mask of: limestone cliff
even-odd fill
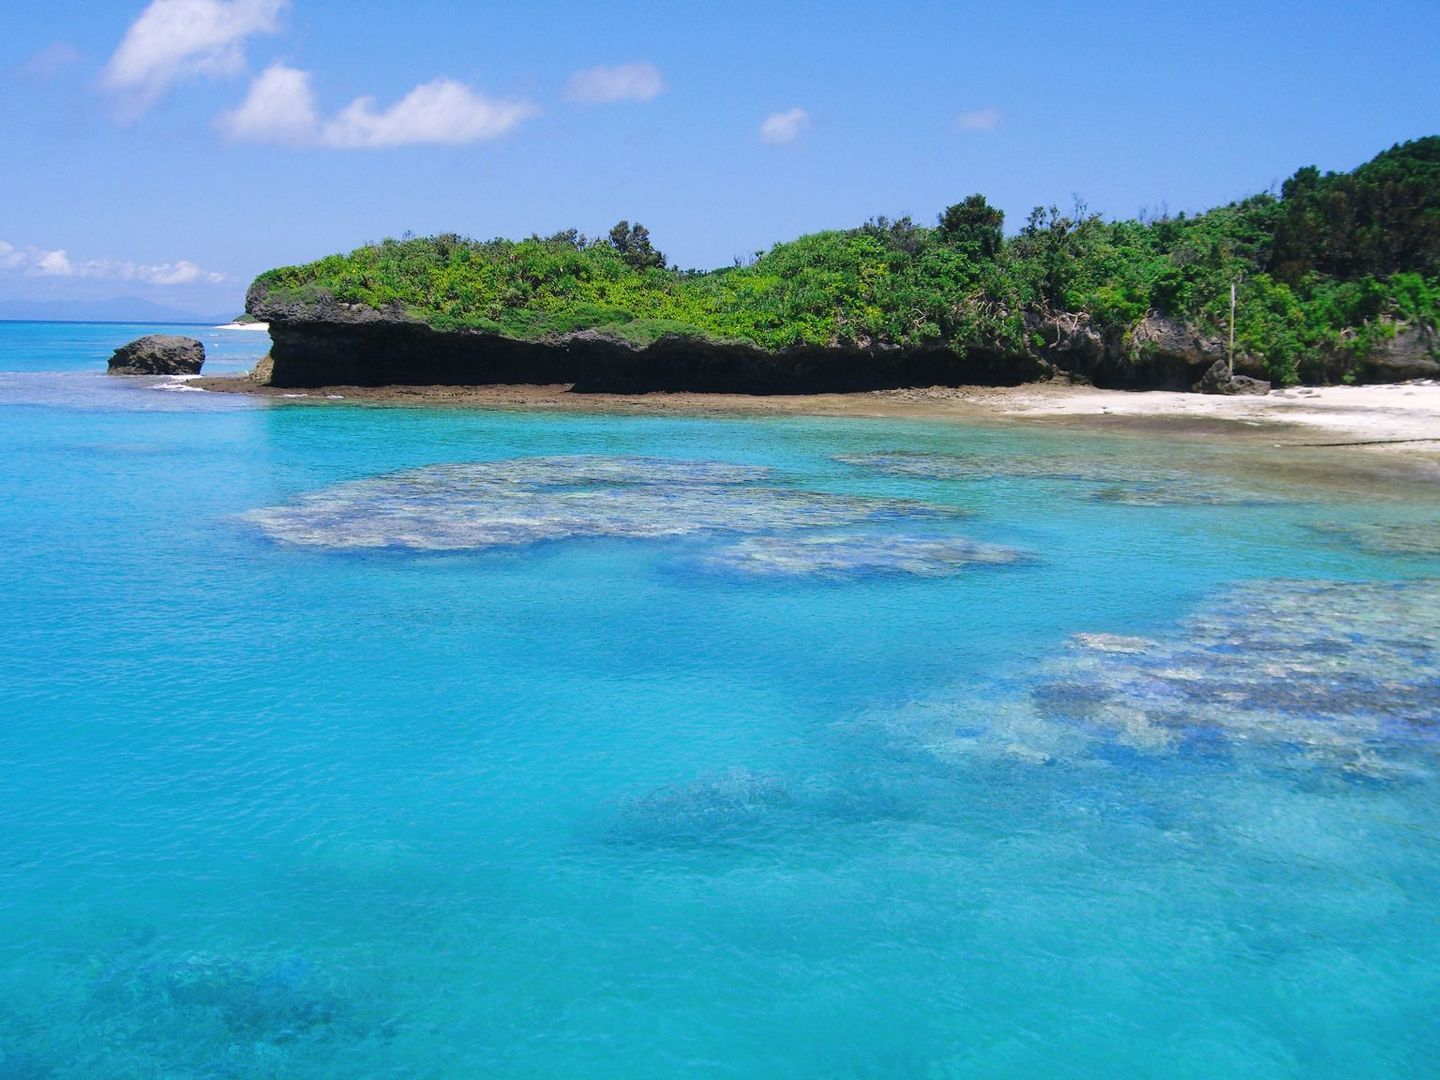
[[[924,348],[872,341],[766,349],[754,344],[669,335],[644,345],[588,330],[527,341],[474,330],[437,330],[397,308],[385,309],[339,303],[321,293],[309,299],[275,298],[259,283],[249,290],[246,312],[269,323],[272,341],[270,385],[285,387],[415,385],[571,384],[580,392],[693,391],[767,394],[841,392],[930,385],[1010,385],[1067,375],[1113,388],[1189,390],[1224,353],[1220,342],[1153,313],[1127,334],[1098,329],[1085,314],[1064,314],[1030,318],[1023,347],[978,341],[959,348],[939,342]]]

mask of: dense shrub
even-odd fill
[[[1194,216],[1108,222],[1079,203],[1068,212],[1037,207],[1014,238],[1002,237],[1003,215],[978,194],[944,210],[935,228],[878,217],[853,230],[821,232],[776,245],[749,263],[707,273],[670,269],[643,225],[621,221],[601,240],[571,230],[541,239],[476,241],[451,234],[384,242],[261,275],[259,282],[273,293],[308,298],[326,293],[343,302],[397,307],[438,327],[474,327],[526,339],[590,328],[641,343],[672,333],[776,347],[833,343],[1013,347],[1023,344],[1026,313],[1084,312],[1102,328],[1127,329],[1152,310],[1214,332],[1228,323],[1230,284],[1238,285],[1237,342],[1283,382],[1319,356],[1359,359],[1402,320],[1435,327],[1440,320],[1440,136],[1397,145],[1349,174],[1299,169],[1277,196],[1259,195]]]

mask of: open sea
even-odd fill
[[[0,336],[0,1079],[557,1078],[1418,1077],[1440,1072],[1440,492],[1306,482],[1219,437],[1187,442],[1032,426],[791,417],[695,418],[380,407],[204,394],[179,380],[105,377],[108,353],[155,326],[6,323]],[[207,374],[247,369],[269,346],[264,333],[179,327],[207,343]]]

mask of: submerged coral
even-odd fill
[[[866,768],[802,776],[787,776],[735,767],[658,788],[620,801],[605,836],[609,841],[643,846],[698,845],[759,842],[788,831],[909,818],[920,812],[920,791],[911,779],[879,775],[869,761]]]
[[[739,838],[774,828],[779,817],[795,808],[796,795],[782,778],[735,767],[714,775],[703,776],[689,782],[664,786],[622,802],[614,837],[637,842],[689,842]]]
[[[245,516],[274,538],[291,544],[345,549],[392,548],[435,551],[490,548],[586,537],[671,538],[707,532],[747,533],[842,526],[891,518],[955,516],[963,512],[905,500],[854,497],[759,484],[772,476],[767,469],[707,462],[682,462],[645,458],[574,456],[430,466],[343,484],[305,496],[293,504],[256,510]]]
[[[1207,483],[1185,472],[1165,469],[1135,469],[1132,463],[1089,456],[1082,461],[1061,456],[1026,456],[996,453],[949,453],[906,451],[882,451],[836,456],[836,461],[889,476],[939,480],[987,480],[1000,478],[1057,481],[1089,486],[1088,497],[1099,501],[1136,506],[1225,505],[1251,505],[1272,501],[1256,492],[1242,489],[1231,482]]]
[[[194,1078],[306,1075],[361,1043],[390,1036],[393,1022],[362,996],[343,993],[326,973],[301,956],[261,953],[230,955],[202,951],[172,952],[151,934],[129,936],[87,959],[88,972],[74,982],[84,990],[26,1016],[0,1014],[0,1076],[30,1077],[88,1075]]]
[[[1317,524],[1309,526],[1312,531],[1337,542],[1352,545],[1370,553],[1390,555],[1406,555],[1428,557],[1440,557],[1440,522],[1407,522],[1405,523]]]
[[[1177,751],[1279,753],[1358,774],[1386,777],[1417,766],[1416,751],[1428,755],[1440,745],[1440,580],[1370,583],[1267,581],[1233,587],[1183,623],[1174,634],[1154,640],[1102,634],[1077,634],[1066,651],[1023,682],[1019,695],[913,705],[889,719],[890,728],[943,757],[980,753],[1036,762],[1087,757],[1107,743],[1154,754]]]
[[[1176,480],[1157,481],[1150,480],[1105,486],[1091,493],[1089,497],[1095,500],[1125,506],[1246,506],[1271,504],[1277,500],[1226,484],[1222,486],[1210,486],[1184,478]]]
[[[1094,456],[1085,459],[1090,463],[1083,466],[1061,457],[1045,457],[995,453],[953,453],[895,450],[836,455],[834,461],[890,476],[942,480],[971,480],[1001,478],[1026,478],[1112,484],[1116,476],[1116,469],[1094,464]],[[1144,479],[1157,481],[1175,477],[1170,473],[1145,473]]]
[[[991,566],[1017,563],[1026,557],[1017,550],[956,537],[930,537],[876,533],[853,534],[751,536],[724,547],[703,560],[706,566],[760,576],[841,575],[872,573],[900,573],[930,577],[955,574],[977,566]]]

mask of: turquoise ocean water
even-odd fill
[[[100,374],[110,350],[151,327],[0,323],[0,1078],[1424,1076],[1440,1070],[1440,503],[1433,492],[1306,488],[1243,466],[1236,449],[1019,427],[791,417],[740,419],[543,414],[262,402]],[[201,329],[215,371],[247,368],[269,343],[265,335]]]

